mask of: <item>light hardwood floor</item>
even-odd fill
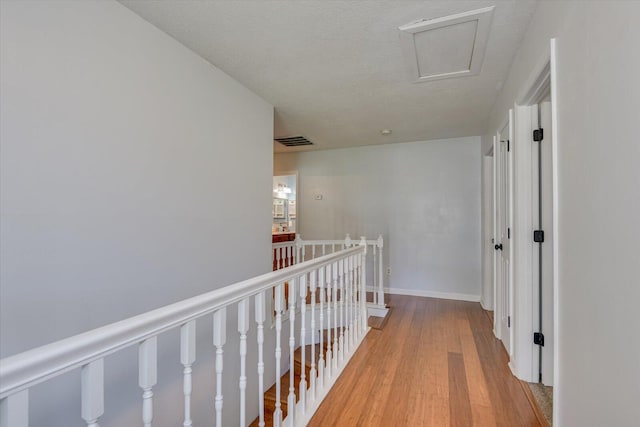
[[[389,319],[381,330],[372,329],[311,421],[311,426],[541,426],[519,380],[512,376],[507,365],[508,357],[501,344],[493,335],[491,324],[486,312],[476,303],[394,295],[389,295],[388,303],[392,308]]]

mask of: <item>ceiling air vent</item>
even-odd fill
[[[288,147],[293,147],[313,145],[314,144],[303,136],[293,136],[291,137],[287,137],[275,138],[275,142],[276,141]]]

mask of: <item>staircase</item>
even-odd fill
[[[196,346],[215,346],[215,378],[209,389],[214,392],[216,426],[223,426],[223,409],[227,418],[231,418],[223,403],[228,399],[239,399],[240,409],[237,419],[241,425],[248,425],[246,418],[250,410],[255,415],[255,408],[247,408],[247,386],[248,353],[257,354],[258,393],[264,396],[263,412],[266,425],[273,425],[273,415],[277,403],[282,412],[277,414],[292,425],[302,426],[311,418],[364,338],[367,332],[366,277],[366,246],[364,240],[362,245],[353,246],[234,284],[18,354],[0,359],[0,427],[29,426],[29,412],[44,413],[42,401],[29,396],[30,388],[67,372],[80,370],[80,417],[91,427],[97,426],[105,408],[105,358],[128,347],[136,348],[138,355],[122,365],[130,371],[137,364],[139,386],[141,390],[140,417],[143,424],[149,426],[154,418],[154,389],[162,376],[158,375],[158,339],[179,347],[181,368],[175,370],[174,379],[183,378],[182,393],[158,396],[162,399],[170,398],[184,408],[184,425],[192,425],[192,410],[196,416],[206,409],[197,403],[201,398],[192,399],[192,367],[210,362],[196,360]],[[213,339],[199,340],[196,322],[199,318],[213,323]],[[265,369],[273,369],[281,390],[278,399],[275,386],[263,393]],[[224,370],[223,360],[229,357],[240,357],[240,376],[232,376]],[[275,316],[275,329],[265,335],[265,323],[272,309]],[[307,331],[326,331],[318,337],[311,335],[311,345],[295,348],[296,343],[307,343]],[[223,384],[239,384],[239,391],[223,397]],[[265,339],[275,340],[275,353],[265,354]],[[240,347],[225,345],[230,334],[237,334]],[[164,333],[171,330],[179,331],[179,340],[171,341]],[[283,365],[293,366],[295,376],[288,372],[282,375],[280,369]],[[286,347],[292,358],[285,364],[281,356]],[[256,331],[256,342],[247,338],[252,328]],[[298,405],[294,415],[292,407],[300,398],[305,404]],[[66,387],[63,395],[75,395],[71,387]],[[227,316],[227,308],[233,309],[237,316]],[[283,318],[286,314],[289,320],[283,329]],[[66,425],[70,423],[56,420],[53,424]],[[251,425],[259,425],[258,419]]]
[[[264,416],[265,426],[273,426],[273,414],[275,410],[277,398],[276,395],[276,384],[272,384],[274,385],[264,393],[264,403],[265,411]],[[288,414],[288,398],[290,383],[290,372],[288,371],[281,376],[281,394],[280,399],[281,409],[283,413],[283,420]],[[300,387],[302,367],[301,347],[298,347],[294,354],[294,388],[297,393]],[[305,345],[305,377],[307,386],[307,390],[309,390],[311,374],[311,345]],[[320,344],[315,344],[315,361],[317,366],[320,356]],[[250,425],[250,427],[259,427],[259,416]],[[326,354],[326,333],[323,347],[323,355]],[[299,392],[296,396],[296,404],[299,400]]]

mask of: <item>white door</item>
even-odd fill
[[[497,231],[496,235],[497,279],[497,301],[498,307],[496,311],[497,320],[496,324],[499,335],[509,355],[512,355],[512,333],[511,322],[513,289],[512,291],[511,237],[512,209],[511,205],[512,195],[512,172],[510,147],[511,129],[511,112],[509,120],[503,129],[498,133],[496,141],[497,165]]]

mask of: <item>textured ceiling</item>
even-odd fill
[[[272,1],[265,0],[217,1],[166,0],[158,1],[121,0],[123,4],[233,77],[275,106],[275,136],[303,135],[315,143],[313,147],[287,148],[274,142],[276,152],[334,148],[484,134],[490,111],[535,8],[536,2],[527,0],[505,1]],[[476,76],[419,83],[410,82],[402,52],[398,27],[418,20],[435,18],[493,5],[495,9],[482,71]],[[386,128],[394,130],[391,135],[383,136],[379,131]],[[451,49],[462,49],[452,44]]]

